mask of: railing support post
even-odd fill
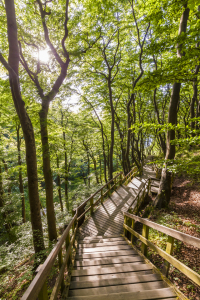
[[[147,225],[143,224],[142,235],[144,238],[148,239],[149,231],[149,227]],[[147,258],[147,245],[146,245],[143,243],[141,247],[141,251]]]
[[[66,238],[66,253],[70,244],[70,234],[69,232]],[[69,256],[67,264],[68,269],[71,263],[72,258],[71,255],[71,249],[69,255]]]
[[[110,183],[108,183],[108,195],[109,197],[111,193],[110,190],[110,186],[111,188]]]
[[[38,299],[41,300],[48,300],[49,299],[48,296],[47,285],[46,280],[42,287],[38,295]]]
[[[73,222],[72,229],[73,234],[75,229],[75,224]],[[72,216],[73,218],[76,212],[76,210],[72,210]]]
[[[120,174],[120,185],[122,185],[122,181],[123,177],[122,179],[123,176],[121,172]]]
[[[103,189],[101,189],[101,204],[103,204]]]
[[[133,220],[132,218],[131,227],[134,231],[135,222],[134,218]],[[134,235],[132,233],[131,236],[131,243],[133,244]]]
[[[90,207],[91,205],[90,213],[92,216],[93,210],[93,195],[90,200]]]
[[[63,263],[62,248],[61,249],[58,255],[59,269],[61,269]],[[61,283],[61,293],[62,293],[65,287],[64,282],[64,276]]]
[[[173,251],[173,248],[174,238],[170,236],[168,236],[168,240],[166,250],[167,253],[171,255]],[[163,276],[164,274],[167,278],[168,276],[170,265],[170,263],[166,261],[164,263],[163,272],[162,270]]]
[[[127,216],[124,216],[124,224],[127,225]],[[127,231],[124,227],[124,235],[126,238],[127,232]]]

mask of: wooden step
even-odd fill
[[[135,253],[134,250],[130,249],[129,250],[117,251],[111,251],[106,253],[102,252],[97,252],[81,254],[76,254],[76,260],[81,260],[85,259],[98,258],[113,257],[120,256],[125,256],[132,255],[134,253],[136,254],[136,250]]]
[[[121,273],[108,274],[98,275],[78,276],[80,277],[71,277],[71,282],[78,281],[78,282],[87,281],[94,281],[107,280],[108,282],[113,279],[116,278],[120,279],[122,278],[126,278],[135,275],[139,276],[140,275],[147,275],[152,274],[152,270],[150,269],[146,270],[138,271],[135,272]]]
[[[87,296],[77,296],[69,297],[70,300],[93,300],[91,299],[100,300],[149,300],[158,300],[156,299],[165,300],[173,300],[177,298],[171,288],[162,288],[164,289],[147,290],[143,291],[131,292],[122,292],[118,293],[106,294]]]
[[[142,261],[142,258],[140,256],[132,255],[134,256],[130,256],[124,257],[125,256],[120,257],[108,258],[99,259],[91,260],[75,261],[75,267],[78,266],[94,266],[111,264],[128,263],[138,261]]]
[[[160,281],[154,281],[152,282],[136,283],[134,284],[118,285],[102,287],[92,288],[79,289],[73,290],[69,290],[69,297],[72,296],[80,296],[99,295],[117,293],[130,292],[134,292],[143,290],[150,290],[161,289],[165,287],[165,286],[164,282]],[[165,296],[164,293],[163,296]]]
[[[127,242],[124,240],[120,240],[118,241],[110,241],[102,243],[90,243],[80,244],[78,245],[78,249],[87,248],[106,247],[104,246],[108,247],[106,246],[121,245],[126,244],[127,246]]]
[[[95,267],[97,266],[83,270],[73,270],[72,272],[72,276],[80,276],[95,275],[119,273],[127,272],[134,272],[139,271],[153,269],[148,265],[140,263],[129,263],[128,265],[126,264],[120,264],[119,266],[115,267],[115,266],[113,267],[111,266],[107,268]]]
[[[70,289],[81,289],[86,288],[97,287],[110,286],[108,285],[115,286],[129,284],[136,283],[149,282],[161,280],[161,278],[159,275],[155,274],[141,275],[142,274],[134,275],[133,275],[129,273],[129,277],[124,277],[122,273],[120,278],[110,278],[109,280],[105,279],[100,280],[84,281],[75,281],[71,282],[70,287]]]
[[[100,238],[92,237],[85,239],[87,238],[83,239],[79,238],[78,242],[80,243],[78,244],[82,244],[97,243],[102,243],[102,244],[107,242],[116,241],[121,241],[123,240],[124,242],[124,238],[122,237],[105,237],[104,235],[104,238]]]
[[[158,194],[158,192],[159,188],[157,187],[151,186],[151,192],[157,194]]]
[[[128,250],[132,249],[130,245],[126,244],[124,245],[117,245],[111,246],[113,245],[108,246],[104,246],[95,248],[87,248],[77,249],[77,254],[83,254],[87,253],[102,252],[116,251],[123,250]]]

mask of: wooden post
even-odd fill
[[[103,189],[101,189],[101,205],[103,202]]]
[[[109,197],[111,193],[110,190],[110,183],[108,183],[108,195]]]
[[[60,270],[63,264],[62,247],[58,255],[59,268]],[[65,287],[64,282],[64,276],[61,283],[61,293],[62,293]]]
[[[93,195],[90,199],[90,207],[91,205],[90,212],[92,216],[93,210]]]
[[[166,250],[167,253],[171,255],[173,251],[173,248],[174,238],[170,236],[168,236],[168,240]],[[170,266],[170,263],[166,261],[165,261],[162,273],[167,277],[168,277],[169,270]]]
[[[38,295],[38,299],[41,300],[48,300],[49,298],[48,299],[47,285],[46,280],[42,287]]]
[[[69,232],[66,238],[66,253],[70,244],[70,234]],[[70,249],[70,252],[67,264],[68,268],[69,268],[70,265],[72,260],[71,251]]]
[[[73,234],[74,233],[75,227],[75,222],[73,222],[72,229]],[[73,218],[76,212],[76,210],[72,210],[72,216]]]
[[[143,224],[142,235],[144,237],[147,239],[148,239],[149,231],[149,227],[147,225]],[[141,251],[147,258],[147,246],[146,245],[142,243],[141,250]]]
[[[122,176],[123,177],[121,172],[120,175],[120,185],[122,185],[122,178],[123,180]]]
[[[116,179],[115,177],[114,182],[115,188],[114,188],[116,191]]]
[[[127,225],[127,218],[128,217],[124,216],[124,224]],[[126,237],[127,230],[124,228],[124,236]]]
[[[132,221],[131,227],[134,231],[135,221],[133,218]],[[131,236],[131,243],[133,244],[134,235],[132,233]]]

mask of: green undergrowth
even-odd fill
[[[33,278],[34,249],[32,235],[32,229],[30,219],[30,209],[28,203],[26,207],[27,222],[23,224],[19,213],[15,214],[16,209],[12,206],[12,202],[10,208],[11,206],[12,215],[10,216],[11,220],[15,220],[14,225],[8,233],[3,225],[0,234],[0,299],[20,299],[23,293],[31,282]],[[69,223],[72,217],[72,210],[78,206],[92,194],[101,186],[96,184],[94,178],[91,178],[90,188],[84,184],[77,185],[77,188],[69,192],[69,196],[70,212],[67,211],[64,196],[62,197],[64,210],[65,211],[61,212],[57,191],[54,191],[54,204],[56,216],[56,221],[58,237],[62,234],[64,226]],[[47,219],[46,215],[42,215],[42,219],[44,238],[46,250],[46,256],[52,250],[53,245],[49,246],[48,236]],[[40,199],[45,212],[45,192],[43,189],[40,193]],[[52,281],[56,271],[52,271],[49,279],[50,285]]]

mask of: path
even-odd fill
[[[135,197],[139,190],[143,190],[149,175],[154,178],[155,174],[149,167],[145,167],[143,176],[133,178],[131,182],[126,186],[122,185],[95,211],[91,217],[87,219],[79,229],[79,235],[78,246],[67,299],[74,300],[102,300],[106,299],[113,300],[127,300],[132,299],[136,300],[143,299],[158,299],[169,300],[176,299],[174,292],[161,278],[158,274],[153,274],[152,267],[144,262],[143,258],[132,248],[122,236],[124,219],[123,212],[127,210],[132,203],[132,207],[136,206]]]

